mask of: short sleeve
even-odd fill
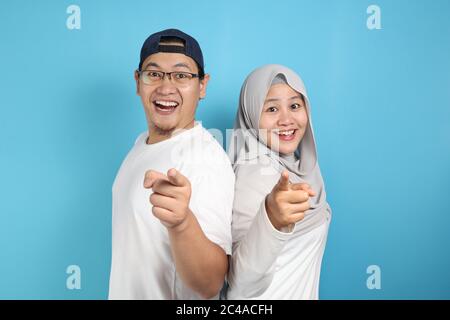
[[[191,186],[192,192],[191,197],[190,206],[207,238],[221,247],[227,255],[231,255],[231,247],[232,243],[231,230],[232,209],[234,196],[234,186],[235,178],[230,164],[224,163],[223,166],[214,166],[210,167],[206,166],[202,168],[201,172],[196,172],[191,182]]]

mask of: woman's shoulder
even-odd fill
[[[245,175],[258,176],[262,175],[277,176],[279,172],[270,157],[266,155],[259,155],[258,157],[247,160],[238,160],[238,162],[234,164],[235,175]]]
[[[250,161],[237,164],[235,166],[236,184],[239,184],[241,186],[247,186],[253,189],[260,189],[264,191],[271,190],[278,180],[280,176],[280,174],[273,165],[268,158],[264,159],[259,158],[254,161]]]

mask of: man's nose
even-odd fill
[[[172,82],[172,81],[167,74],[161,81],[159,85],[156,89],[157,92],[161,94],[166,95],[175,93],[177,89]]]

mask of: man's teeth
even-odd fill
[[[166,107],[174,107],[178,106],[178,103],[173,101],[155,101],[155,104]]]
[[[276,133],[280,135],[284,135],[286,136],[291,135],[293,134],[295,130],[281,131],[281,130]]]

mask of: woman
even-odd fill
[[[232,228],[233,236],[233,252],[230,263],[227,295],[227,299],[318,299],[318,292],[321,264],[332,214],[326,199],[324,184],[319,168],[311,118],[310,105],[304,85],[300,77],[291,70],[281,65],[266,65],[255,70],[247,78],[242,87],[232,142],[229,151],[236,177],[235,193]]]

